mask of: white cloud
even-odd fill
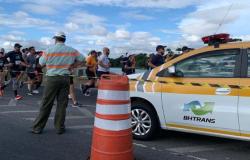
[[[70,32],[71,32],[75,31],[79,29],[79,25],[75,23],[71,22],[69,22],[65,24],[65,29]]]
[[[27,33],[16,30],[12,30],[14,31],[10,31],[9,34],[20,36],[23,36]]]
[[[16,42],[21,42],[25,40],[23,37],[14,35],[12,34],[7,34],[9,35],[5,35],[0,38],[5,41]]]
[[[236,37],[239,38],[243,40],[244,41],[250,41],[250,35],[243,35]]]
[[[111,46],[111,55],[112,57],[116,57],[120,56],[124,53],[128,52],[131,53],[150,53],[155,51],[156,44],[157,45],[161,43],[161,39],[158,37],[154,36],[148,32],[130,32],[124,29],[118,29],[113,33],[109,33],[108,38],[109,42],[109,46]],[[110,35],[114,35],[112,36],[110,38]]]
[[[134,32],[132,35],[130,42],[129,42],[131,47],[135,46],[134,50],[139,50],[143,51],[144,50],[146,52],[152,52],[154,50],[155,46],[161,43],[161,39],[158,37],[153,36],[148,32]]]
[[[98,25],[94,25],[94,26],[87,30],[87,33],[90,35],[105,36],[106,35],[108,31],[107,30],[104,26]]]
[[[121,15],[122,17],[130,19],[141,20],[150,20],[154,19],[154,17],[142,14],[141,12],[137,11],[131,11],[127,12],[122,12]]]
[[[24,10],[28,12],[39,14],[47,15],[51,15],[57,13],[56,9],[52,7],[49,5],[33,4],[26,4],[22,6],[23,10]]]
[[[71,0],[72,3],[77,4],[81,4],[100,5],[108,5],[126,7],[131,7],[154,8],[181,8],[189,6],[200,2],[199,0],[183,0],[179,1],[175,0],[137,0],[90,0]]]
[[[100,16],[99,16],[85,12],[85,11],[76,11],[72,13],[66,18],[67,20],[66,25],[65,23],[64,27],[67,32],[77,33],[80,34],[84,33],[88,35],[99,36],[105,36],[107,33],[108,32],[106,28],[104,23],[106,20],[106,19]]]
[[[225,32],[237,37],[246,34],[247,36],[250,32],[247,26],[250,26],[249,16],[250,14],[250,5],[248,0],[238,0],[237,2],[232,0],[223,0],[219,1],[215,0],[212,0],[201,3],[193,13],[191,13],[182,20],[179,25],[179,28],[182,34],[183,39],[183,43],[188,43],[194,45],[201,44],[201,37],[212,34],[217,33]]]
[[[23,11],[17,11],[10,15],[8,14],[0,14],[0,25],[1,25],[13,28],[28,28],[32,27],[41,28],[50,28],[57,23],[54,22],[49,20],[37,18],[32,17],[27,13]]]
[[[121,41],[122,40],[126,40],[130,39],[130,32],[124,29],[120,29],[116,30],[114,33],[110,33],[109,32],[108,37],[110,40],[114,40],[117,41],[115,40]]]
[[[39,42],[43,45],[48,46],[54,44],[54,40],[50,37],[41,37]]]
[[[73,6],[86,5],[100,5],[117,6],[122,7],[141,8],[181,8],[200,3],[201,2],[205,0],[183,0],[179,1],[175,0],[129,0],[60,0],[56,1],[46,0],[35,0],[37,1],[31,0],[12,0],[12,2],[25,3],[32,4],[36,4],[45,6],[48,5],[51,7],[59,9],[69,5]],[[7,2],[8,4],[8,0],[3,0],[3,2]]]
[[[105,18],[91,14],[88,13],[83,11],[76,11],[78,12],[74,12],[69,16],[68,21],[79,25],[91,25],[102,24],[105,20]]]

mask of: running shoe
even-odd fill
[[[37,90],[33,90],[33,92],[31,93],[35,94],[39,94],[39,91]]]
[[[10,80],[6,81],[5,80],[4,84],[7,85],[12,81]]]
[[[32,96],[33,95],[32,92],[28,92],[27,95]]]
[[[90,96],[90,92],[89,91],[85,91],[87,92],[83,95],[86,96]]]
[[[82,105],[78,103],[74,103],[76,104],[72,104],[73,109],[74,108],[79,107]]]
[[[21,100],[23,97],[19,95],[18,94],[15,98],[15,100]]]

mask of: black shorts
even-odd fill
[[[39,73],[43,73],[42,70],[42,68],[38,68],[37,66],[36,71]]]
[[[22,66],[20,67],[20,71],[26,71],[26,67]]]
[[[109,72],[97,71],[97,75],[99,79],[103,74],[109,74]]]
[[[73,85],[74,83],[72,75],[70,78],[70,85]]]
[[[17,78],[21,73],[21,71],[10,71],[11,78]]]
[[[35,73],[29,73],[27,74],[30,79],[33,80],[37,77],[36,76]]]
[[[94,72],[93,72],[88,69],[86,69],[86,74],[89,80],[94,79],[95,79],[95,75],[96,76]]]

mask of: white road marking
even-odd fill
[[[188,158],[192,158],[198,160],[206,160],[208,159],[198,157],[191,155],[187,155]]]
[[[134,143],[133,142],[134,145],[140,147],[144,148],[148,148],[148,146],[142,144]]]
[[[215,149],[214,146],[208,145],[203,145],[205,146],[200,145],[198,146],[194,146],[182,147],[170,148],[166,148],[167,152],[168,151],[179,153],[193,153],[206,151],[210,151]]]
[[[1,104],[0,107],[13,107],[17,106],[17,101],[14,99],[9,99],[11,100],[7,103],[9,104]]]
[[[88,109],[80,107],[76,108],[85,115],[89,117],[89,118],[93,118],[94,117],[93,113],[88,110]]]
[[[68,120],[79,119],[89,118],[90,117],[84,116],[66,116],[67,121]],[[36,119],[34,118],[24,118],[24,120],[34,121]],[[49,117],[49,120],[54,120],[54,117]]]
[[[0,114],[5,114],[18,113],[36,113],[40,111],[36,110],[25,110],[27,111],[23,110],[19,110],[15,111],[6,111],[0,112]]]
[[[11,99],[8,104],[8,106],[16,106],[17,104],[17,100],[13,99]]]
[[[92,129],[93,127],[93,125],[80,125],[78,126],[69,126],[65,128],[67,129]]]

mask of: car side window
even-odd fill
[[[182,62],[177,62],[177,64],[175,64],[176,71],[176,75],[171,75],[174,76],[180,77],[199,78],[211,78],[209,77],[217,78],[221,78],[228,77],[226,78],[234,77],[235,73],[236,65],[237,54],[239,53],[238,50],[225,50],[221,51],[216,51],[203,53],[181,61]],[[168,76],[169,76],[169,74],[166,70],[163,74],[162,72],[163,75]]]

